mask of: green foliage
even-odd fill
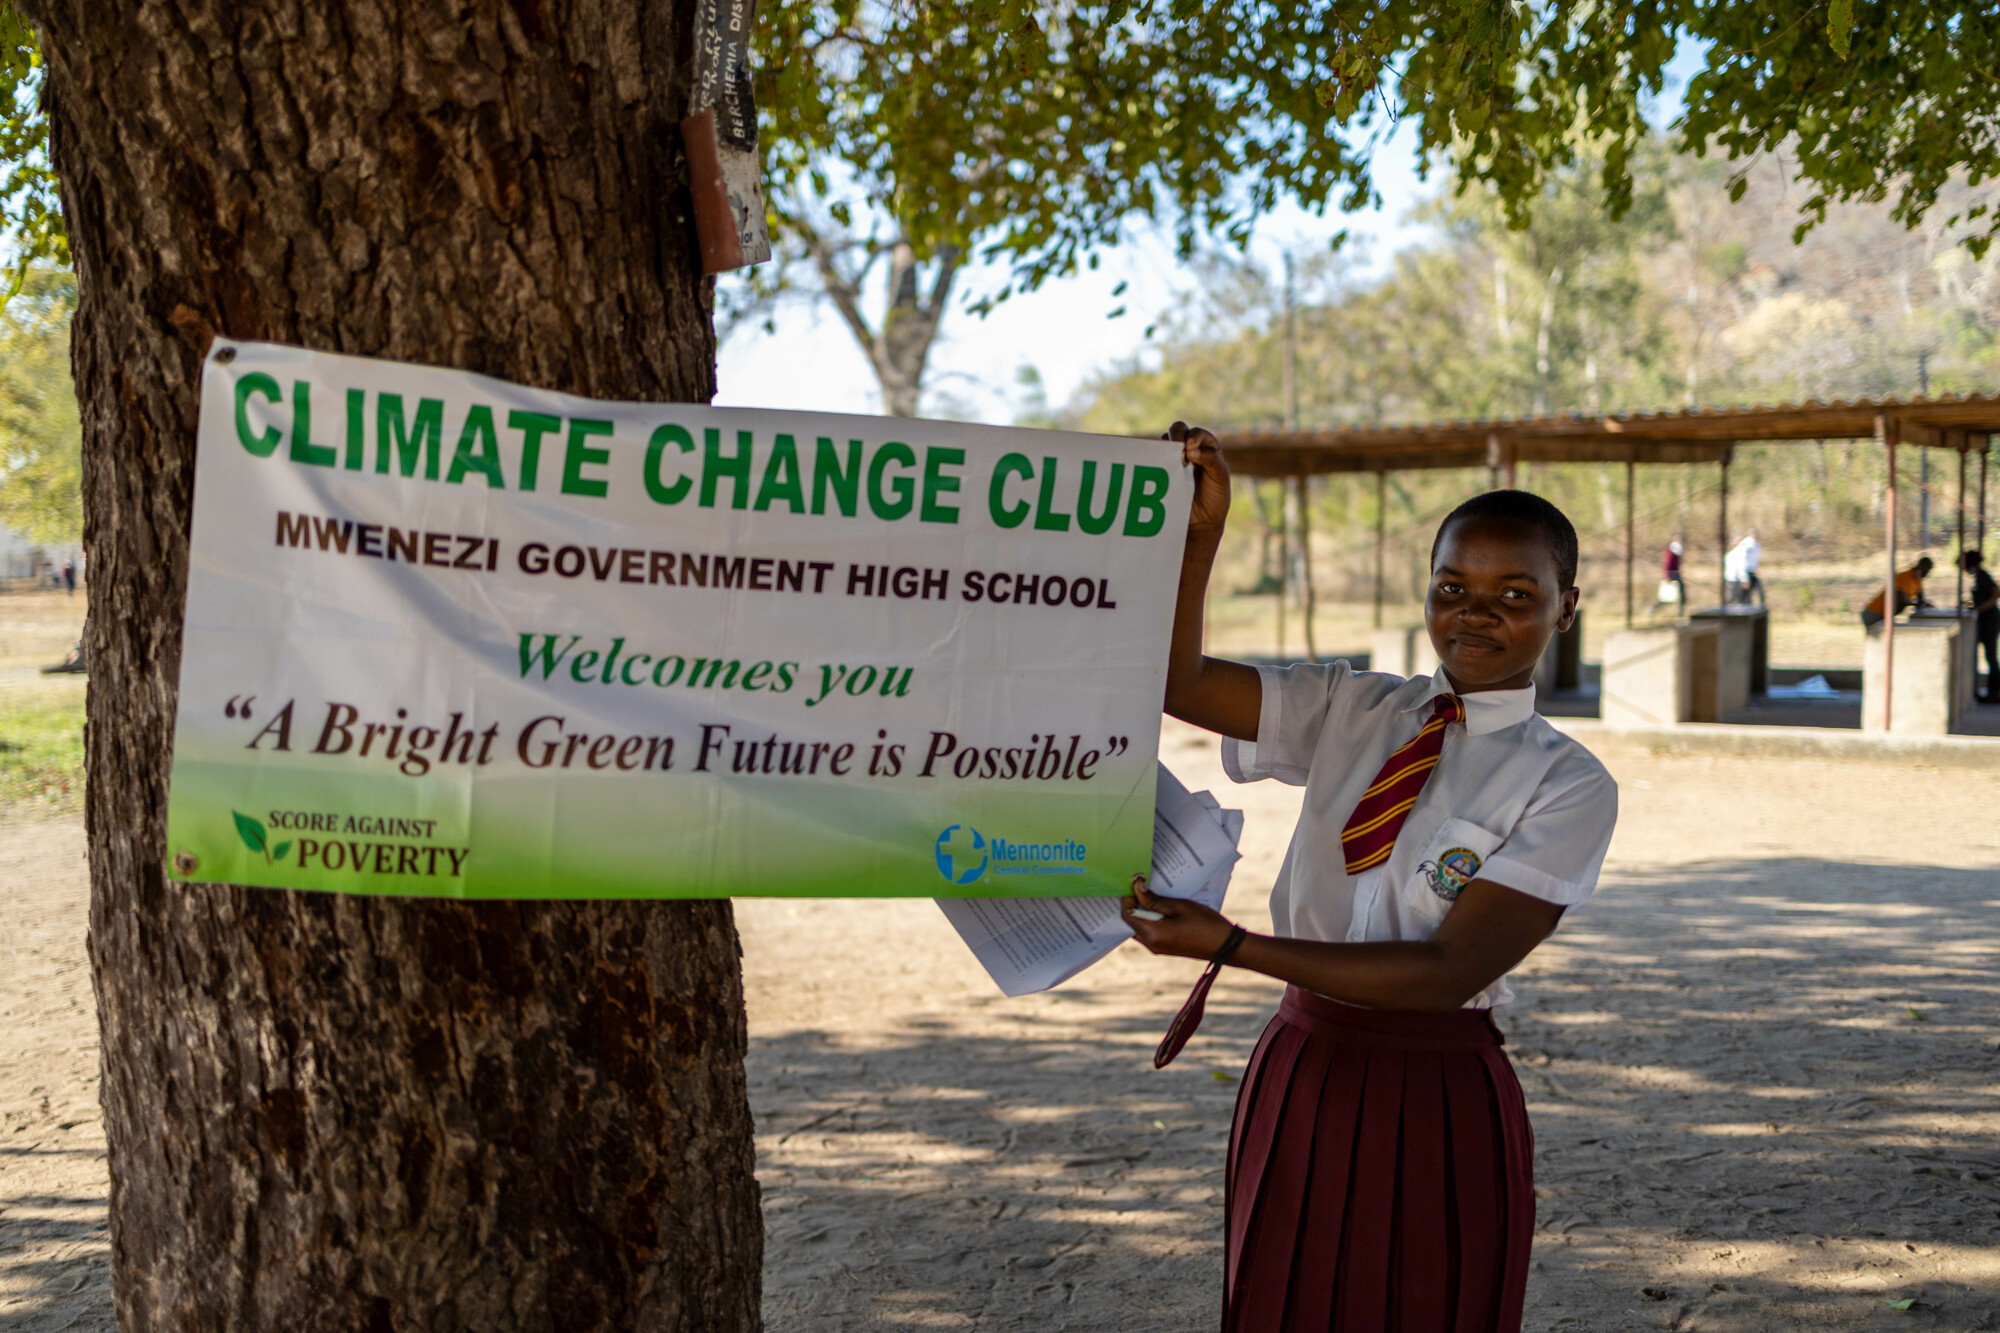
[[[11,245],[12,279],[0,305],[20,291],[31,270],[42,265],[67,266],[70,259],[55,175],[47,153],[48,124],[39,104],[41,61],[35,35],[10,0],[0,0],[0,233]]]
[[[20,279],[17,296],[0,311],[0,523],[42,543],[76,542],[81,534],[81,437],[78,410],[69,371],[69,323],[75,304],[75,280],[69,273],[37,268]]]
[[[1993,72],[2000,61],[2000,11],[1988,3],[1832,0],[1820,21],[1821,0],[1782,0],[1778,3],[1711,3],[1694,10],[1692,34],[1712,43],[1705,70],[1689,83],[1681,140],[1698,151],[1714,145],[1736,160],[1784,151],[1811,192],[1798,209],[1800,236],[1823,218],[1831,201],[1878,201],[1895,194],[1895,219],[1914,227],[1938,204],[1956,174],[1977,185],[2000,174],[2000,133],[1995,133]],[[2000,215],[1982,200],[1952,212],[1948,222],[1965,226],[1964,244],[1977,259],[2000,231]]]
[[[1523,222],[1548,166],[1569,161],[1571,126],[1585,119],[1616,141],[1641,135],[1640,98],[1675,49],[1671,32],[1657,24],[1627,33],[1628,7],[1578,6],[1547,18],[1505,3],[1340,7],[1295,3],[1166,4],[1115,0],[1058,5],[1022,0],[896,5],[838,1],[768,6],[760,18],[761,100],[771,132],[766,157],[776,200],[833,196],[851,186],[926,255],[947,244],[1013,263],[1015,282],[1028,287],[1082,265],[1134,215],[1172,215],[1188,248],[1203,232],[1243,239],[1255,218],[1287,194],[1311,209],[1361,207],[1373,198],[1368,166],[1374,143],[1399,116],[1415,116],[1425,154],[1453,149],[1465,178],[1491,181],[1515,221]],[[1628,202],[1619,177],[1610,192],[1616,207]]]
[[[1527,228],[1511,230],[1498,192],[1482,188],[1434,199],[1421,212],[1439,232],[1436,244],[1402,252],[1384,279],[1359,284],[1348,267],[1314,261],[1296,321],[1301,423],[1385,422],[1655,406],[1673,390],[1676,354],[1667,301],[1652,280],[1648,262],[1678,237],[1659,151],[1649,148],[1648,168],[1636,185],[1625,221],[1613,224],[1604,209],[1593,156],[1548,179]],[[1093,386],[1079,423],[1090,430],[1157,432],[1156,422],[1178,416],[1236,428],[1282,425],[1282,330],[1276,287],[1239,268],[1225,277],[1214,262],[1198,283],[1206,298],[1160,338],[1164,351],[1155,370],[1115,375]]]
[[[1989,78],[2000,53],[2000,15],[1985,7],[1807,1],[1776,6],[1744,0],[1561,0],[1533,7],[1491,0],[1417,6],[1381,0],[1335,7],[1289,0],[1228,0],[1206,5],[1158,0],[963,0],[934,4],[826,0],[766,5],[760,20],[760,95],[778,218],[817,198],[843,227],[862,209],[884,214],[926,256],[947,245],[1010,264],[1013,286],[1026,287],[1083,265],[1135,215],[1172,217],[1187,248],[1206,233],[1241,241],[1257,216],[1286,194],[1311,209],[1360,207],[1374,197],[1368,166],[1377,143],[1395,122],[1412,121],[1424,162],[1448,158],[1460,189],[1475,187],[1512,229],[1526,228],[1556,178],[1580,165],[1578,127],[1588,126],[1598,195],[1613,219],[1644,206],[1633,190],[1650,133],[1642,111],[1681,42],[1705,46],[1708,66],[1692,83],[1678,149],[1743,157],[1787,151],[1809,187],[1800,230],[1821,221],[1827,201],[1898,195],[1897,220],[1921,222],[1959,173],[1976,184],[2000,171]],[[1976,200],[1952,216],[1977,257],[2000,219]]]
[[[1836,0],[1556,0],[1536,7],[1498,0],[1327,6],[1298,0],[942,0],[767,0],[758,19],[759,93],[773,203],[780,215],[816,198],[843,228],[863,209],[886,215],[923,257],[949,246],[1009,264],[1013,280],[986,300],[1088,264],[1132,216],[1172,216],[1187,248],[1206,232],[1242,240],[1256,217],[1287,194],[1310,209],[1361,207],[1374,197],[1369,168],[1374,148],[1395,122],[1412,121],[1423,160],[1449,158],[1460,188],[1482,186],[1512,228],[1526,227],[1552,177],[1577,165],[1577,127],[1590,127],[1603,200],[1614,218],[1635,207],[1633,167],[1650,134],[1642,111],[1681,42],[1704,46],[1707,66],[1691,83],[1678,147],[1740,159],[1786,151],[1809,186],[1800,230],[1821,221],[1828,201],[1897,197],[1895,217],[1913,226],[1941,201],[1956,173],[1977,184],[2000,173],[2000,136],[1993,132],[1991,73],[2000,61],[2000,12],[1982,4]],[[67,245],[38,97],[42,67],[34,33],[10,0],[0,0],[0,230],[10,239],[17,283],[37,264],[67,264]],[[2000,231],[2000,213],[1975,200],[1951,216],[1976,258]]]

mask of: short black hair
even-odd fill
[[[1556,567],[1560,592],[1574,587],[1579,561],[1579,543],[1575,527],[1557,506],[1536,494],[1512,488],[1491,491],[1472,497],[1455,508],[1440,523],[1431,552],[1431,565],[1435,567],[1438,549],[1447,530],[1455,523],[1471,519],[1494,518],[1516,521],[1540,528],[1547,542]]]
[[[1969,570],[1979,568],[1983,563],[1982,553],[1978,550],[1966,550],[1961,553],[1959,560],[1961,568]]]
[[[1916,561],[1914,568],[1918,573],[1920,577],[1927,576],[1930,571],[1935,568],[1935,563],[1930,556],[1923,556]]]

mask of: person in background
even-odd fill
[[[1934,567],[1934,562],[1927,556],[1920,559],[1909,569],[1895,575],[1896,603],[1892,614],[1898,614],[1908,608],[1929,605],[1922,597],[1922,584]],[[1861,612],[1861,620],[1865,629],[1872,631],[1884,622],[1885,593],[1879,590]]]
[[[1986,688],[1979,696],[1980,702],[1989,704],[2000,703],[2000,584],[1984,566],[1981,551],[1964,551],[1959,558],[1960,567],[1972,577],[1967,608],[1975,613],[1975,633],[1978,646],[1983,651],[1986,664]]]
[[[1754,592],[1758,606],[1767,606],[1764,589],[1758,572],[1761,561],[1761,547],[1755,529],[1751,529],[1732,549],[1729,555],[1735,559],[1735,579],[1740,588],[1731,599],[1743,605],[1749,605]]]
[[[74,597],[77,580],[77,572],[75,560],[71,558],[66,560],[62,568],[62,578],[68,596]]]
[[[1741,542],[1725,551],[1723,566],[1725,605],[1748,604],[1748,589],[1747,576],[1743,561]]]
[[[1681,538],[1677,537],[1669,541],[1663,556],[1662,592],[1670,584],[1676,589],[1675,602],[1678,615],[1686,606],[1686,590],[1682,571],[1684,548]]]

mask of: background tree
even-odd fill
[[[12,94],[13,169],[0,186],[24,261],[60,238],[42,158],[35,98],[46,108],[80,295],[71,334],[82,425],[85,540],[94,574],[87,814],[120,1321],[127,1329],[749,1329],[755,1325],[759,1232],[741,1061],[744,1039],[736,939],[726,903],[456,903],[318,896],[166,882],[163,813],[180,644],[197,384],[216,337],[270,339],[472,369],[539,386],[624,399],[705,401],[713,390],[710,287],[697,275],[676,121],[686,111],[694,0],[34,0],[45,70],[17,22],[0,82]],[[1486,181],[1511,222],[1524,221],[1551,171],[1575,165],[1574,126],[1587,123],[1603,145],[1602,184],[1614,212],[1629,206],[1642,100],[1684,36],[1709,42],[1711,71],[1690,95],[1692,141],[1755,150],[1800,127],[1860,123],[1889,150],[1852,159],[1821,153],[1837,141],[1814,128],[1802,138],[1809,178],[1836,193],[1903,180],[1903,216],[1919,220],[1951,170],[1991,174],[1991,121],[1972,113],[1992,64],[1996,17],[1980,8],[994,1],[876,7],[858,0],[773,6],[759,35],[773,183],[824,199],[838,163],[891,219],[918,260],[948,253],[1000,268],[990,301],[1088,262],[1129,216],[1235,238],[1288,193],[1311,208],[1370,199],[1368,161],[1391,119],[1413,119],[1425,153],[1450,149],[1461,181]]]
[[[1635,168],[1633,210],[1618,224],[1590,205],[1596,175],[1588,159],[1550,176],[1529,228],[1510,231],[1498,201],[1479,186],[1423,203],[1432,231],[1373,275],[1350,265],[1337,283],[1308,289],[1296,317],[1303,425],[1641,410],[1918,392],[1920,357],[1931,392],[1993,391],[2000,382],[2000,253],[1975,259],[1945,219],[1978,206],[1974,188],[1959,182],[1940,192],[1940,212],[1918,229],[1905,228],[1887,202],[1834,204],[1811,233],[1795,243],[1787,202],[1797,190],[1775,162],[1751,169],[1739,205],[1729,203],[1730,174],[1715,163],[1667,153],[1656,145]],[[1273,282],[1261,278],[1200,282],[1201,303],[1164,327],[1146,363],[1104,373],[1054,418],[1076,428],[1136,433],[1172,413],[1240,429],[1271,428],[1283,421],[1283,311]],[[1839,563],[1880,549],[1882,456],[1872,442],[1830,441],[1815,449],[1742,447],[1732,468],[1732,517],[1759,530],[1776,557]],[[1331,594],[1366,596],[1373,574],[1374,479],[1319,478],[1311,526]],[[1624,469],[1596,464],[1522,468],[1521,481],[1561,502],[1622,579]],[[1489,477],[1484,468],[1390,477],[1391,573],[1419,580],[1434,520]],[[1636,486],[1643,541],[1684,531],[1702,546],[1709,532],[1694,510],[1718,485],[1712,470],[1640,467]],[[1947,467],[1933,470],[1935,514],[1956,498]],[[1922,502],[1907,486],[1913,528]],[[1560,284],[1537,276],[1561,269]]]
[[[59,270],[37,269],[17,274],[15,298],[0,309],[0,523],[37,542],[74,544],[82,534],[80,434],[76,402],[69,378],[69,326],[76,299],[73,275]]]
[[[913,246],[905,239],[857,238],[838,226],[815,228],[798,217],[785,224],[811,258],[817,281],[868,360],[877,380],[883,413],[907,418],[918,415],[925,371],[951,299],[960,256],[956,246],[944,245],[931,264],[921,262]],[[884,271],[885,306],[879,322],[870,321],[865,283],[880,264]]]
[[[1725,149],[1739,192],[1756,161],[1786,152],[1809,187],[1793,218],[1801,232],[1821,219],[1828,201],[1896,199],[1895,220],[1917,227],[1964,172],[1976,182],[2000,171],[1987,74],[2000,50],[2000,24],[1988,6],[1899,3],[1857,11],[1851,0],[1649,6],[1564,3],[1545,7],[1263,4],[1240,0],[1205,6],[1109,0],[1061,7],[1016,0],[892,6],[838,0],[785,6],[771,15],[760,92],[778,139],[771,154],[773,220],[859,342],[894,413],[914,400],[946,301],[970,261],[999,264],[1000,276],[965,301],[975,314],[1086,263],[1136,217],[1170,221],[1186,255],[1205,232],[1242,240],[1255,217],[1287,193],[1312,209],[1359,206],[1372,197],[1369,164],[1381,130],[1404,117],[1415,122],[1421,159],[1445,161],[1460,187],[1478,182],[1513,226],[1525,225],[1551,171],[1579,165],[1577,125],[1591,127],[1601,203],[1614,219],[1634,204],[1632,166],[1651,133],[1642,108],[1682,41],[1706,44],[1707,66],[1692,82],[1673,148],[1690,154]],[[864,267],[826,259],[892,255],[881,328],[860,317]],[[1951,214],[1974,258],[2000,229],[2000,214],[1974,199]],[[763,314],[775,290],[767,275],[729,293],[739,306]],[[926,297],[912,300],[911,270],[927,263]],[[922,336],[889,337],[898,322]]]

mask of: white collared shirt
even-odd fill
[[[1584,902],[1594,890],[1617,815],[1617,786],[1596,758],[1534,711],[1534,688],[1463,694],[1467,722],[1447,726],[1440,759],[1405,822],[1388,861],[1355,877],[1346,873],[1341,830],[1390,754],[1418,733],[1436,696],[1451,690],[1443,672],[1413,679],[1352,671],[1345,663],[1260,668],[1263,705],[1255,744],[1224,739],[1224,769],[1239,783],[1270,778],[1306,787],[1302,812],[1270,899],[1274,930],[1281,937],[1337,942],[1408,941],[1430,938],[1467,881],[1475,876],[1562,906]],[[1466,1005],[1482,1009],[1509,1002],[1513,994],[1503,976]]]

